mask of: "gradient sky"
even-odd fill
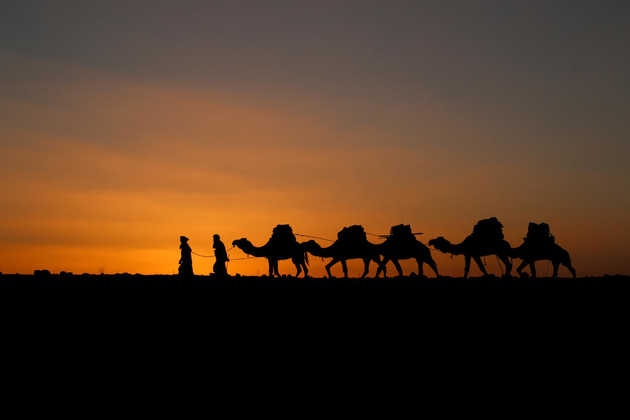
[[[630,274],[630,198],[629,143],[630,5],[627,1],[473,1],[125,1],[8,1],[3,2],[0,24],[0,273],[23,272],[44,268],[54,271],[176,273],[179,234],[187,234],[195,251],[209,254],[211,235],[219,232],[229,248],[232,240],[245,236],[261,246],[277,223],[290,223],[297,232],[333,238],[344,225],[363,224],[369,232],[385,233],[394,224],[409,223],[427,239],[442,235],[454,241],[463,240],[478,219],[496,215],[504,223],[506,237],[515,247],[525,235],[528,221],[548,221],[559,243],[570,251],[579,275]],[[267,271],[264,259],[230,263],[230,273],[257,274]],[[464,262],[433,251],[443,274],[462,275]],[[210,261],[194,259],[195,272],[209,273]],[[324,274],[322,261],[312,258],[313,274]],[[495,259],[488,258],[489,270],[499,273]],[[539,263],[539,273],[550,273],[549,263]],[[293,274],[292,264],[284,262],[280,271]],[[353,263],[351,273],[361,272]]]

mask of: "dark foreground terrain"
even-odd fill
[[[416,276],[384,279],[367,279],[281,278],[234,276],[221,281],[209,276],[198,276],[186,282],[175,275],[105,274],[101,275],[39,272],[32,275],[0,275],[0,308],[11,314],[37,314],[37,322],[62,313],[70,317],[68,323],[84,322],[92,329],[90,316],[77,317],[77,314],[132,316],[153,324],[159,318],[159,325],[172,325],[171,317],[185,315],[186,320],[177,326],[183,326],[196,319],[207,320],[210,312],[220,325],[240,316],[250,323],[277,313],[279,324],[303,322],[306,315],[321,319],[337,311],[349,314],[346,322],[358,322],[371,313],[370,325],[384,325],[383,316],[388,315],[396,320],[387,322],[387,328],[405,320],[435,324],[449,319],[459,325],[470,317],[485,313],[487,325],[505,324],[506,331],[514,329],[514,314],[530,323],[533,318],[546,316],[550,312],[563,321],[557,330],[565,330],[567,322],[576,323],[576,315],[588,316],[585,320],[577,322],[580,326],[593,324],[595,315],[611,320],[627,318],[625,302],[630,290],[630,276],[608,276],[553,280],[548,278],[503,280],[496,277],[463,279],[447,277],[422,279]],[[354,329],[353,323],[343,328]]]
[[[576,281],[630,281],[630,276],[618,275],[607,275],[600,277],[579,277],[575,279],[564,277],[557,279],[542,277],[534,279],[527,277],[514,277],[507,279],[494,276],[480,277],[472,277],[467,280],[447,276],[437,279],[433,277],[423,278],[414,275],[402,277],[374,278],[359,279],[355,278],[346,279],[340,278],[296,278],[292,276],[283,276],[279,278],[274,278],[266,276],[243,276],[237,275],[224,279],[218,280],[212,275],[200,275],[194,277],[193,281],[235,282],[254,283],[287,282],[297,282],[317,284],[340,283],[350,284],[373,283],[382,283],[394,281],[402,282],[469,281]],[[95,274],[51,273],[45,271],[38,271],[31,275],[17,274],[0,274],[0,280],[22,280],[26,281],[49,280],[71,280],[75,281],[86,280],[107,280],[144,281],[187,281],[181,279],[176,275],[164,275],[120,274]]]

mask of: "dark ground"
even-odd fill
[[[630,276],[618,275],[607,275],[599,277],[579,277],[575,279],[564,277],[557,279],[542,277],[534,279],[527,277],[520,278],[515,276],[510,279],[503,279],[495,276],[481,277],[472,277],[467,280],[448,276],[437,279],[433,277],[425,278],[420,278],[414,275],[402,277],[374,278],[367,278],[363,280],[356,278],[345,279],[341,278],[296,278],[292,276],[283,276],[279,278],[273,278],[266,276],[244,276],[236,275],[220,281],[223,282],[265,283],[274,282],[298,282],[315,284],[340,283],[350,284],[371,283],[384,283],[394,281],[401,282],[454,281],[551,281],[630,281]],[[0,274],[0,280],[110,280],[164,281],[168,280],[183,281],[176,275],[147,275],[122,273],[124,274],[96,274],[50,273],[43,271],[38,271],[32,275],[16,274]],[[193,278],[197,281],[218,281],[213,275],[209,276],[200,275]]]
[[[146,328],[185,328],[196,325],[193,335],[202,337],[239,319],[247,324],[263,324],[264,329],[277,325],[297,324],[290,334],[305,328],[320,328],[322,323],[332,328],[340,322],[344,330],[353,331],[359,324],[388,329],[410,322],[401,334],[406,337],[421,337],[426,329],[446,324],[442,333],[449,334],[465,325],[469,334],[483,327],[494,328],[500,338],[508,332],[551,327],[554,335],[569,328],[599,328],[629,317],[626,301],[630,291],[630,276],[608,276],[553,280],[544,278],[504,280],[494,277],[465,280],[460,278],[424,279],[409,277],[384,279],[307,279],[234,276],[226,280],[216,280],[208,276],[197,276],[191,281],[182,281],[175,275],[148,275],[130,274],[104,275],[37,272],[37,275],[0,275],[0,309],[13,321],[21,320],[24,315],[31,316],[36,324],[63,316],[67,319],[54,325],[80,325],[81,330],[90,331],[110,325],[110,316],[126,321],[133,318],[133,330],[142,331]],[[334,319],[335,324],[326,323],[326,318]],[[315,319],[309,325],[304,319]]]

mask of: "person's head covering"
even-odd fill
[[[182,242],[186,242],[190,239],[184,236],[180,236],[180,241]]]
[[[213,237],[214,240],[217,241],[215,240],[220,240],[220,236],[218,234],[214,234]]]

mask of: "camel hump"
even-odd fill
[[[272,237],[271,239],[274,241],[285,242],[295,242],[297,241],[295,236],[290,225],[286,224],[281,224],[276,226],[273,230]]]
[[[495,216],[490,218],[478,221],[473,230],[473,235],[478,238],[490,241],[504,240],[503,230],[503,226]]]
[[[338,240],[342,242],[355,243],[362,243],[367,241],[366,233],[362,225],[353,225],[348,227],[344,227],[338,234]]]

